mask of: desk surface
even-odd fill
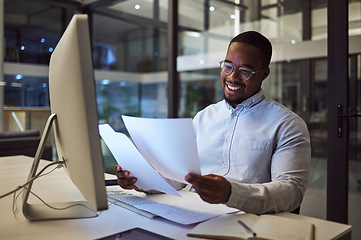
[[[13,215],[13,195],[0,199],[0,210],[1,214],[0,223],[0,239],[68,239],[95,239],[100,238],[137,227],[144,229],[175,239],[196,239],[187,237],[187,234],[195,225],[186,226],[178,224],[159,218],[153,219],[149,219],[115,205],[110,205],[108,210],[102,211],[98,217],[86,219],[66,220],[30,222],[23,215],[21,209],[22,205],[21,196],[17,199],[17,214]],[[33,191],[40,195],[47,202],[57,202],[85,200],[63,170],[59,169],[44,177],[37,180],[33,187]],[[0,157],[0,194],[6,193],[25,183],[32,163],[32,158],[22,156]],[[338,239],[349,234],[351,230],[351,226],[309,217],[287,213],[282,214],[287,217],[295,218],[311,222],[316,225],[315,239]],[[39,168],[50,162],[42,161]]]

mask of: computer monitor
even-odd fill
[[[51,128],[53,129],[58,157],[68,175],[87,201],[83,202],[59,203],[49,205],[64,210],[55,210],[43,204],[32,204],[28,203],[32,183],[27,187],[23,197],[24,201],[23,212],[26,217],[31,220],[44,220],[95,217],[98,211],[107,209],[108,205],[105,185],[103,160],[98,125],[98,119],[94,77],[92,62],[91,45],[88,20],[87,15],[75,14],[57,45],[51,56],[49,67],[49,85],[51,113],[43,133],[28,180],[32,179],[36,174],[46,139]]]

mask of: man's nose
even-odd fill
[[[229,76],[232,80],[241,80],[237,72],[237,69],[233,69],[233,70]]]

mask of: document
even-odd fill
[[[140,152],[149,163],[155,169],[164,177],[188,184],[184,179],[185,175],[191,172],[197,174],[201,174],[200,165],[198,155],[197,146],[192,119],[188,118],[178,119],[165,119],[143,118],[124,116],[122,116],[125,125],[132,139]]]
[[[105,124],[99,125],[100,134],[102,138],[118,163],[124,169],[130,171],[133,176],[137,177],[138,180],[136,184],[139,188],[146,190],[152,189],[171,194],[178,195],[177,191],[163,179],[163,177],[187,184],[184,179],[185,175],[191,172],[201,174],[196,142],[193,127],[192,119],[151,119],[122,116],[126,127],[131,137],[131,140],[124,134],[115,132],[109,125]]]
[[[128,170],[131,174],[131,176],[136,176],[138,179],[136,185],[140,188],[145,190],[149,190],[153,189],[162,192],[179,196],[178,192],[161,177],[148,163],[140,153],[129,138],[125,134],[116,132],[107,124],[103,124],[99,126],[100,135],[106,144],[119,165],[124,169]]]
[[[248,239],[266,239],[289,240],[289,239],[296,240],[314,240],[314,233],[315,229],[312,223],[300,220],[297,220],[281,216],[268,214],[260,215],[241,213],[242,214],[225,215],[217,217],[201,223],[188,233],[188,236],[193,237],[212,239],[237,239],[241,240]]]
[[[171,221],[185,225],[197,223],[213,218],[220,215],[231,213],[239,212],[239,210],[234,208],[230,208],[223,204],[211,204],[203,201],[197,193],[186,191],[179,191],[182,197],[183,198],[178,198],[174,196],[170,195],[163,195],[156,194],[146,197],[149,199],[158,203],[154,205],[149,204],[137,207],[141,209],[147,211]]]

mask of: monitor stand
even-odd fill
[[[95,217],[98,215],[96,211],[94,211],[86,201],[69,202],[63,203],[50,203],[51,207],[44,204],[32,204],[28,203],[29,198],[31,191],[33,181],[31,181],[24,190],[23,197],[23,205],[22,210],[25,217],[31,221],[50,220],[70,219],[85,218]],[[48,119],[34,158],[34,160],[28,177],[28,181],[29,181],[36,176],[38,167],[45,147],[45,143],[52,128],[52,125],[56,123],[56,114],[51,114]],[[58,163],[64,165],[63,161]]]

